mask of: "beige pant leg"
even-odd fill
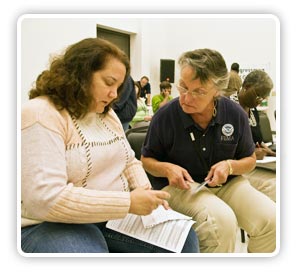
[[[259,168],[255,168],[253,171],[244,175],[250,182],[252,186],[258,190],[266,195],[275,202],[276,200],[276,176],[275,172],[268,170]]]
[[[248,252],[257,253],[273,253],[276,247],[276,211],[275,202],[274,202],[266,196],[250,185],[248,181],[242,177],[238,176],[217,191],[217,195],[229,205],[233,210],[237,218],[239,226],[249,234]]]
[[[190,190],[182,190],[169,186],[168,186],[163,189],[171,194],[169,201],[170,206],[177,211],[192,217],[196,222],[193,227],[197,234],[199,240],[201,253],[213,253],[211,252],[223,253],[234,252],[235,247],[237,227],[238,227],[236,218],[231,208],[214,194],[206,187],[197,193],[196,194],[195,189],[199,185],[195,182]]]

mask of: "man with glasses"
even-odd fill
[[[186,52],[179,58],[180,72],[180,78],[177,86],[180,96],[171,101],[157,111],[150,125],[142,150],[142,162],[147,172],[154,176],[152,186],[170,192],[171,197],[169,201],[171,207],[176,210],[192,217],[196,222],[193,226],[200,239],[200,252],[234,252],[238,226],[246,231],[250,237],[248,247],[248,252],[260,253],[270,253],[274,251],[276,246],[275,211],[275,203],[254,188],[242,175],[254,169],[256,162],[255,149],[247,116],[241,107],[226,97],[220,97],[220,92],[227,87],[229,77],[225,61],[218,51],[207,49],[199,49],[192,51]],[[206,181],[207,185],[201,189],[200,184]]]

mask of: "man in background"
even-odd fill
[[[238,63],[232,63],[231,67],[231,71],[234,72],[236,72],[238,75],[239,71],[239,67],[240,67]]]
[[[151,105],[151,87],[149,82],[149,78],[146,76],[142,76],[139,82],[139,83],[141,87],[140,97],[145,98],[146,105],[149,106]]]

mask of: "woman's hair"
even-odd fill
[[[134,81],[134,85],[138,88],[138,92],[136,96],[137,100],[140,96],[141,94],[141,86],[139,82],[138,81]]]
[[[208,49],[195,49],[197,50],[190,51],[183,53],[178,62],[181,68],[188,65],[192,67],[195,71],[195,75],[193,79],[200,79],[201,83],[204,84],[210,80],[221,90],[227,88],[228,84],[229,75],[228,74],[228,70],[225,61],[220,53],[214,50]]]
[[[260,94],[264,97],[270,96],[269,95],[273,87],[273,81],[265,71],[261,70],[257,69],[259,70],[254,70],[247,75],[244,80],[242,84],[242,88],[246,90],[250,90],[252,89],[254,90],[256,94]]]
[[[105,40],[97,38],[88,38],[68,47],[63,55],[58,56],[53,59],[48,70],[43,71],[37,78],[35,88],[32,88],[29,93],[29,99],[44,95],[48,96],[55,105],[59,111],[66,108],[69,113],[77,118],[81,118],[88,112],[93,99],[90,90],[93,72],[104,69],[108,61],[113,58],[119,60],[126,68],[126,72],[125,81],[130,73],[130,65],[128,57],[115,45]],[[108,111],[111,105],[107,105],[104,110],[104,114]],[[123,83],[118,90],[118,95],[120,96],[122,89]]]

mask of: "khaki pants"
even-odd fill
[[[276,172],[265,169],[260,168],[256,167],[253,171],[244,175],[243,176],[249,180],[252,186],[258,190],[266,195],[275,202],[276,200]]]
[[[187,190],[181,190],[168,185],[163,189],[171,194],[169,201],[170,206],[175,210],[190,216],[197,222],[192,226],[197,233],[200,243],[200,251],[203,253],[212,253],[210,252],[223,253],[234,252],[236,239],[236,235],[238,226],[246,231],[249,235],[248,252],[257,253],[270,253],[274,251],[276,246],[276,214],[275,203],[270,199],[250,185],[248,181],[241,176],[237,176],[224,186],[215,188],[204,188],[196,194],[195,189],[199,184],[193,183],[191,189]]]

